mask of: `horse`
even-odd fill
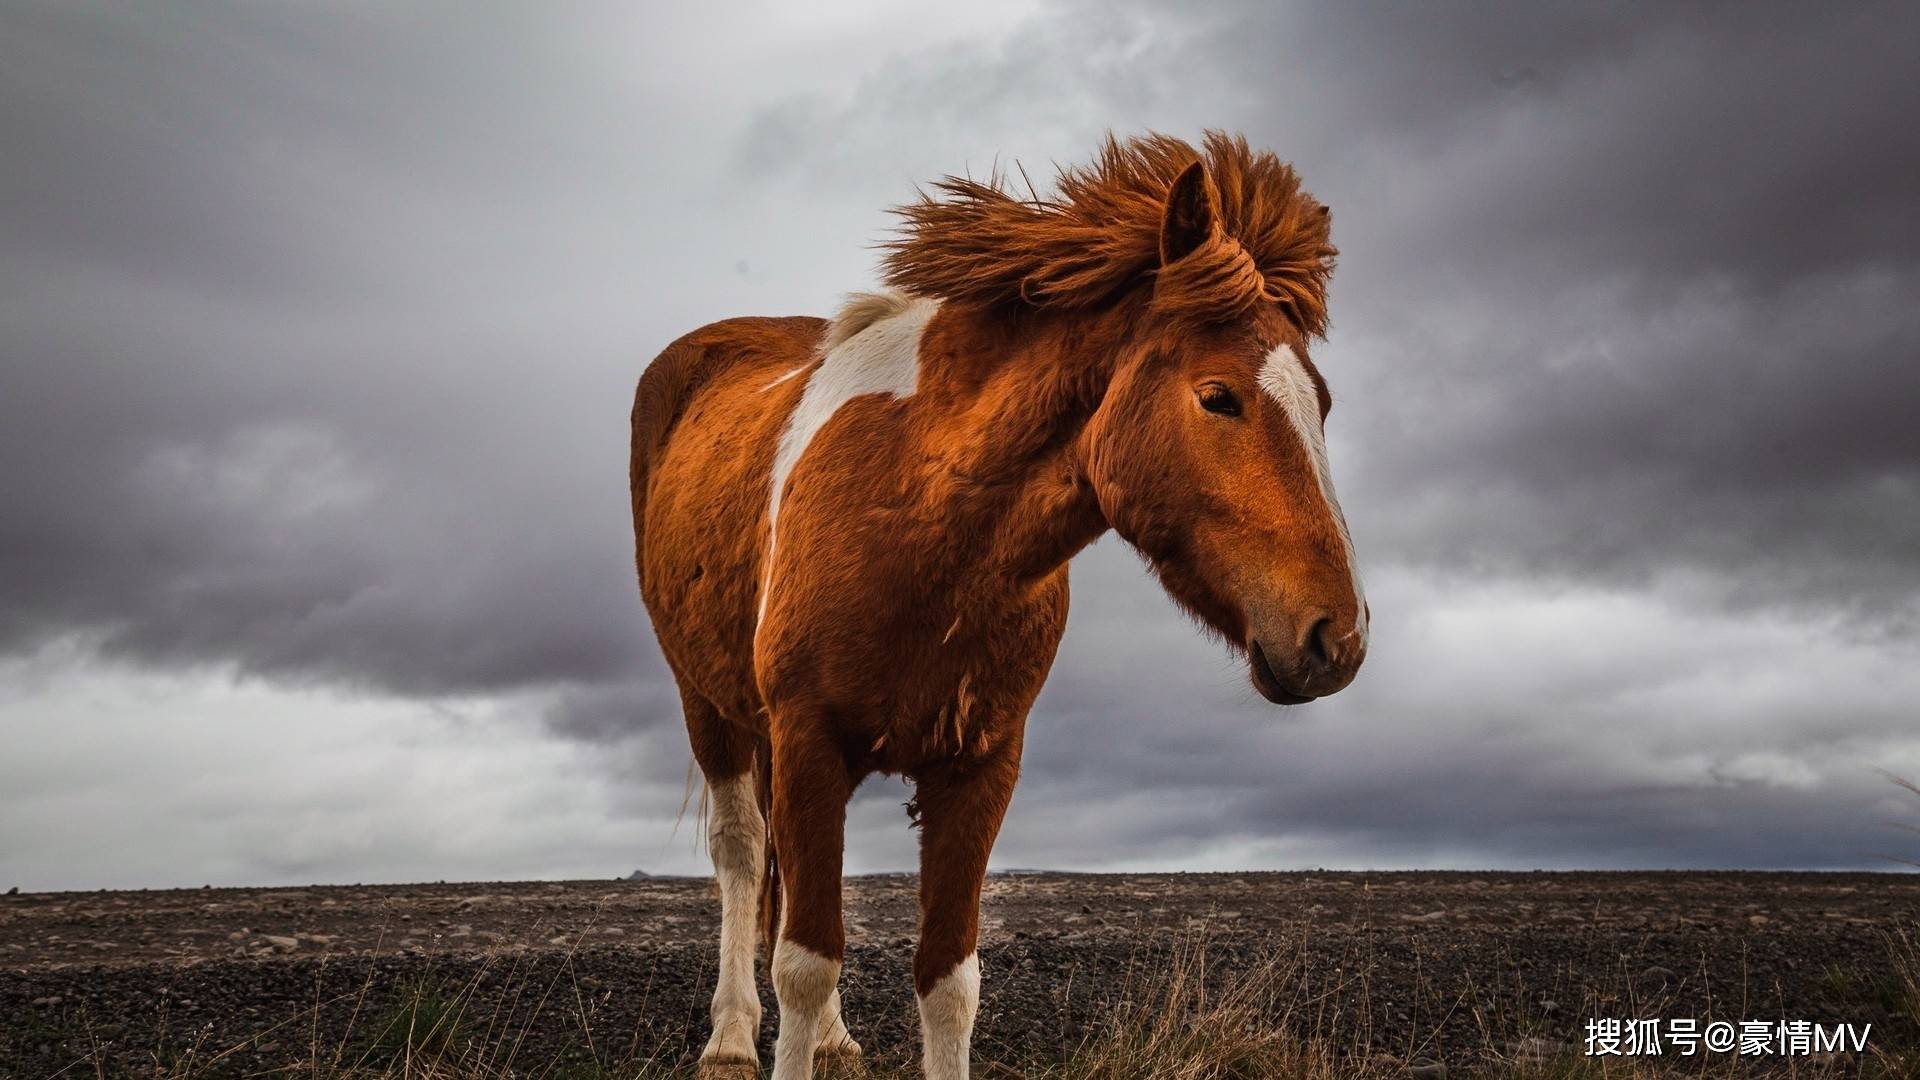
[[[834,319],[745,317],[710,324],[673,341],[643,372],[632,409],[631,488],[640,590],[681,699],[693,756],[708,786],[708,845],[720,894],[719,968],[702,1073],[757,1075],[761,1006],[755,983],[756,945],[764,939],[778,1011],[773,1077],[802,1080],[831,1055],[861,1053],[841,1013],[837,984],[845,950],[840,891],[847,802],[865,776],[899,774],[915,785],[908,816],[920,831],[919,936],[913,962],[926,1077],[965,1078],[979,997],[978,912],[989,856],[1016,784],[1027,715],[1048,673],[1068,615],[1068,561],[1110,528],[1138,550],[1171,598],[1245,656],[1253,688],[1272,703],[1301,704],[1348,686],[1366,655],[1368,618],[1349,532],[1332,487],[1323,427],[1332,398],[1306,347],[1327,333],[1326,287],[1334,262],[1329,210],[1303,191],[1293,168],[1238,137],[1209,131],[1199,147],[1162,134],[1106,141],[1090,164],[1061,169],[1053,195],[1018,197],[1001,178],[946,177],[905,207],[883,258],[886,292],[853,295]]]

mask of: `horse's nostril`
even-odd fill
[[[1332,618],[1324,615],[1310,626],[1303,642],[1303,652],[1306,659],[1317,668],[1324,669],[1332,666],[1331,644],[1332,628]]]

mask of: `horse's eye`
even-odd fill
[[[1221,384],[1213,383],[1199,388],[1198,395],[1200,403],[1207,411],[1224,416],[1239,416],[1241,412],[1241,404],[1236,395],[1228,388]]]

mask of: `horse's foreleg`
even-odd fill
[[[989,854],[1012,794],[1018,770],[1017,748],[1013,748],[983,764],[948,767],[919,777],[916,800],[921,826],[921,934],[914,967],[923,1039],[924,1072],[928,1080],[960,1080],[968,1076],[971,1033],[979,1002],[980,974],[976,949],[979,903]]]
[[[775,1047],[774,1080],[810,1080],[815,1052],[835,1029],[839,1030],[837,982],[845,949],[841,905],[841,877],[846,807],[854,782],[840,750],[794,717],[775,716],[772,725],[772,828],[782,888],[781,928],[771,967],[780,1013],[779,1032]]]

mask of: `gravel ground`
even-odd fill
[[[1308,873],[1211,875],[997,875],[988,884],[981,951],[985,979],[975,1058],[1003,1062],[1057,1059],[1102,1023],[1115,1001],[1198,949],[1211,980],[1230,980],[1270,964],[1281,973],[1274,1018],[1362,1053],[1448,1062],[1458,1073],[1515,1050],[1582,1046],[1589,1016],[1873,1023],[1873,1046],[1913,1045],[1894,966],[1895,938],[1920,915],[1920,875],[1657,873]],[[458,1032],[499,1063],[676,1062],[699,1050],[711,986],[718,903],[706,878],[638,881],[335,887],[31,894],[0,897],[0,1076],[44,1076],[72,1067],[241,1075],[386,1054],[395,1038],[380,1035],[411,999],[459,1011]],[[909,972],[915,913],[913,876],[851,878],[847,884],[850,954],[841,986],[850,1028],[877,1060],[900,1060],[918,1035]],[[771,993],[765,988],[764,1055],[774,1030]]]

